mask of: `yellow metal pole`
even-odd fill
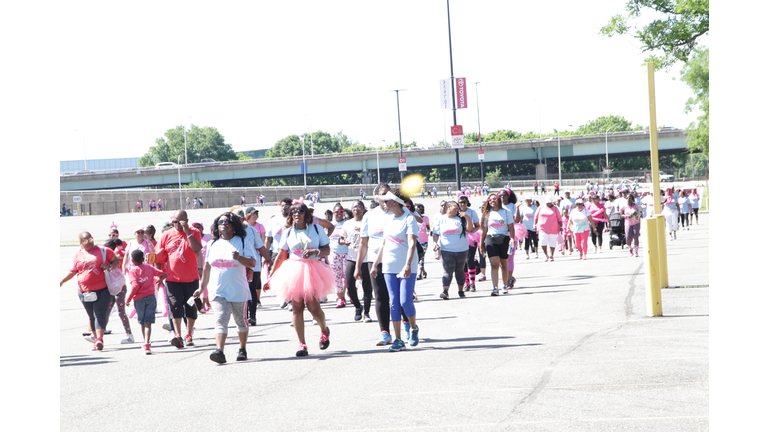
[[[660,192],[659,162],[658,155],[658,140],[656,116],[655,85],[655,71],[653,62],[648,62],[647,66],[649,97],[650,127],[650,141],[651,147],[650,151],[652,170],[652,189],[654,205],[654,213],[660,215],[662,211]],[[666,247],[666,239],[661,243],[664,253],[657,256],[660,264],[658,269],[661,275],[659,281],[663,281],[662,286],[667,286],[668,277],[667,272]],[[662,218],[661,224],[657,225],[659,231],[664,235],[664,223]]]
[[[661,294],[658,264],[658,218],[647,218],[642,221],[642,228],[646,235],[645,260],[644,264],[645,276],[646,294],[647,312],[648,316],[662,316],[661,301]]]
[[[668,281],[668,273],[667,262],[666,245],[667,237],[665,227],[666,221],[664,215],[655,215],[654,219],[656,219],[657,227],[657,257],[659,265],[659,277],[660,287],[664,288],[669,286]]]

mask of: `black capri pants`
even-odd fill
[[[199,287],[199,280],[195,280],[191,282],[176,282],[166,281],[167,288],[171,314],[173,318],[182,318],[185,316],[189,319],[197,320],[197,309],[195,305],[190,306],[187,302],[192,295]]]
[[[535,252],[538,247],[538,234],[534,231],[528,230],[528,235],[525,240],[525,244],[524,249],[526,252],[529,250],[529,246],[532,246],[531,251]]]
[[[369,314],[373,295],[372,294],[372,287],[369,273],[368,276],[362,275],[363,298],[363,303],[361,306],[357,290],[356,281],[354,277],[354,272],[356,265],[356,261],[347,260],[346,265],[345,272],[347,287],[347,291],[355,307],[358,308],[363,307],[364,314]],[[361,267],[361,271],[366,270]]]
[[[89,317],[90,326],[92,330],[98,329],[102,330],[106,329],[107,324],[110,311],[110,304],[114,297],[108,291],[107,287],[92,292],[96,293],[97,297],[96,301],[92,302],[84,302],[83,292],[78,290],[78,296],[84,307]]]

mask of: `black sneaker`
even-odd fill
[[[242,348],[239,348],[238,354],[236,360],[237,361],[242,361],[247,360],[247,353],[245,348],[241,347]]]
[[[256,326],[257,324],[255,318],[249,318],[248,321],[249,326]]]
[[[448,300],[449,297],[448,292],[449,291],[444,290],[440,295],[439,297],[444,300]]]
[[[306,345],[305,344],[301,344],[299,345],[299,349],[296,353],[296,356],[299,357],[308,356],[308,349]]]
[[[224,354],[223,351],[217,349],[212,353],[211,353],[209,357],[211,360],[220,364],[226,363],[226,359]]]
[[[286,307],[287,305],[288,307],[288,302],[283,302],[280,307],[281,309]]]
[[[180,337],[176,337],[171,340],[171,344],[175,347],[179,349],[180,349],[184,347],[184,343],[182,338]]]
[[[323,350],[327,349],[329,347],[330,343],[329,337],[330,331],[329,327],[326,326],[326,330],[322,332],[319,344],[320,349]]]
[[[467,296],[463,293],[465,292],[461,290],[459,290],[458,294],[460,298],[464,298]]]
[[[470,286],[469,284],[465,284],[463,288],[463,291],[466,292],[470,291]]]
[[[360,307],[355,309],[355,314],[354,319],[355,321],[359,321],[362,320],[362,307]]]
[[[476,287],[474,283],[473,282],[470,286],[470,291],[472,292],[476,292]]]

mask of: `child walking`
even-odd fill
[[[149,264],[144,264],[144,255],[142,251],[138,249],[131,252],[131,259],[134,266],[129,272],[126,278],[130,285],[130,290],[126,298],[126,306],[130,306],[131,301],[134,301],[136,313],[138,321],[141,326],[144,339],[144,343],[142,347],[144,353],[148,355],[152,354],[150,341],[151,333],[151,326],[155,321],[155,311],[157,303],[155,295],[155,285],[162,286],[167,274]]]

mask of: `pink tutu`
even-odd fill
[[[268,280],[269,286],[274,290],[277,297],[287,302],[303,300],[324,300],[328,295],[336,293],[335,275],[329,266],[319,260],[309,259],[286,259]]]

